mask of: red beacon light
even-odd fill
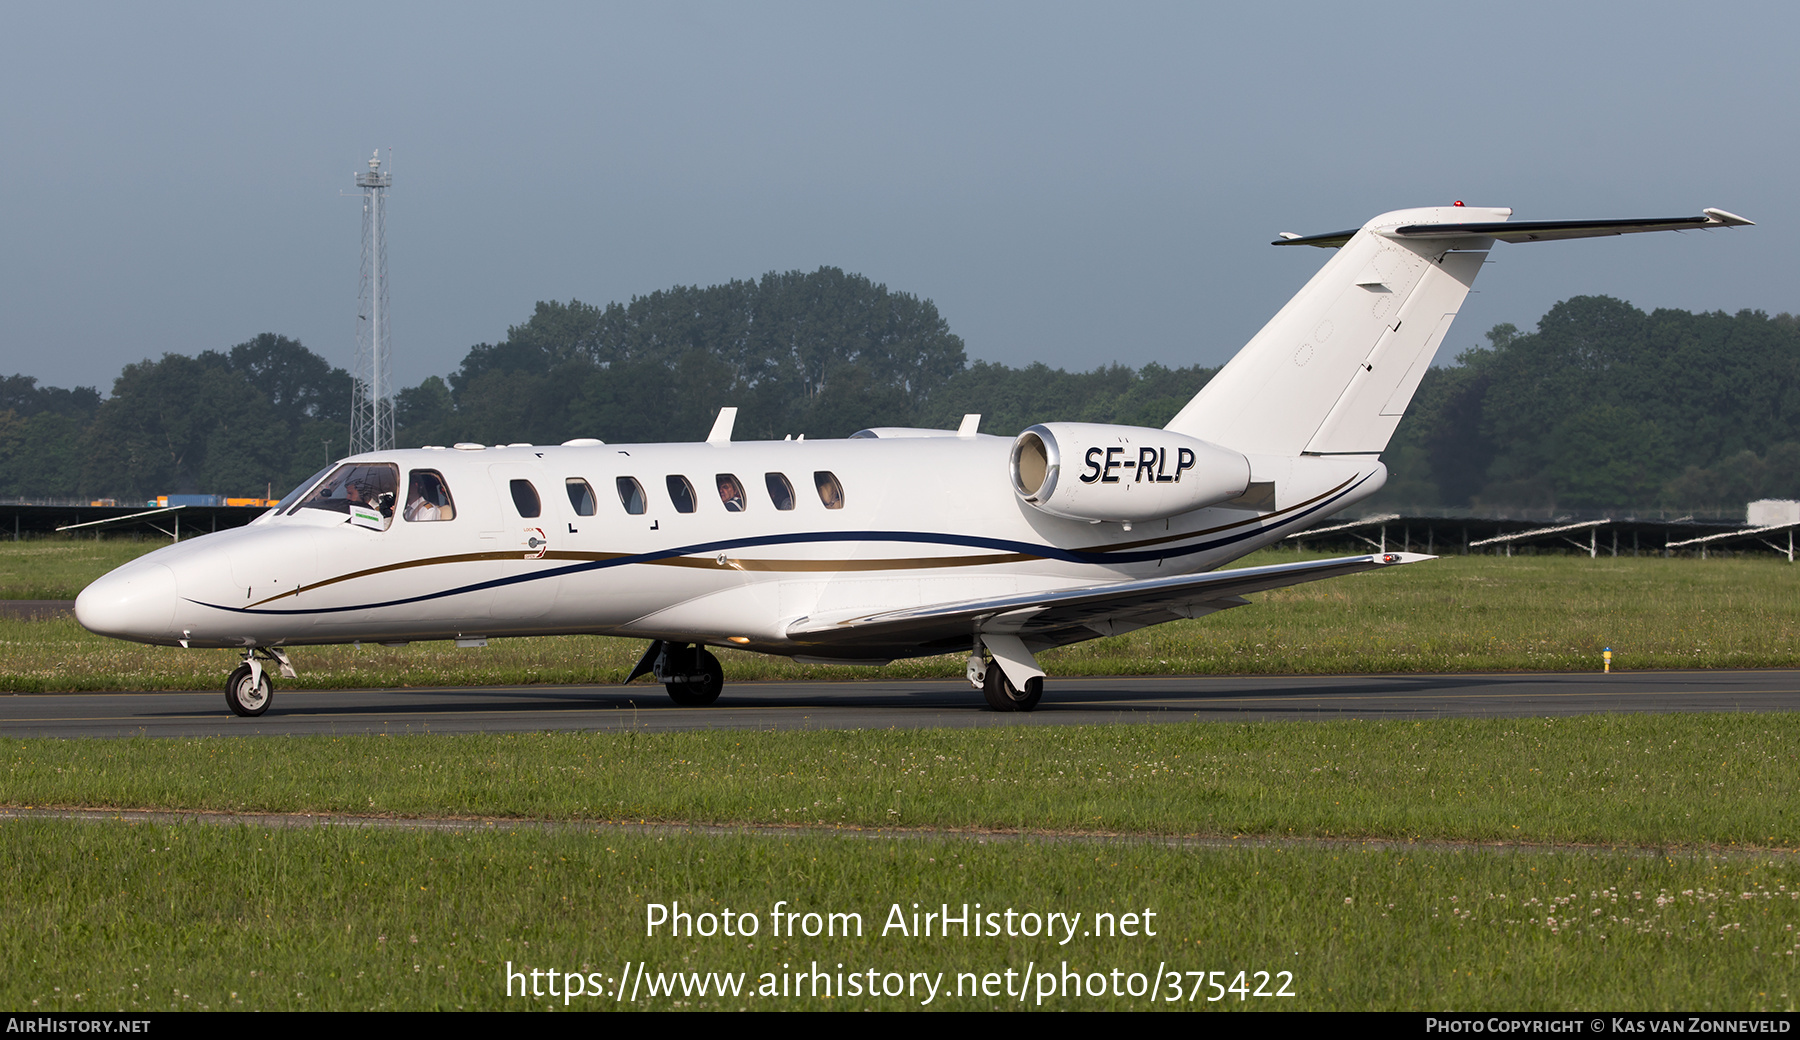
[[[1452,204],[1456,207],[1464,207],[1465,203],[1461,200],[1457,200]]]

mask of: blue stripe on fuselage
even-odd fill
[[[1001,539],[919,532],[879,531],[820,532],[727,539],[597,561],[590,561],[382,602],[309,609],[265,609],[226,606],[194,600],[188,602],[232,612],[262,616],[318,615],[399,606],[562,576],[726,550],[775,545],[840,542],[894,542],[951,545],[1004,551],[1079,564],[1118,564],[1174,559],[1246,540],[1325,510],[1367,480],[1368,476],[1326,500],[1277,524],[1178,547],[1122,552],[1072,550]]]

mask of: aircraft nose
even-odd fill
[[[75,603],[76,618],[83,627],[97,634],[144,642],[171,642],[177,637],[172,628],[177,598],[177,582],[171,569],[159,563],[141,563],[124,567],[100,578],[81,591]]]

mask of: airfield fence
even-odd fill
[[[1559,515],[1541,517],[1438,515],[1379,512],[1331,517],[1283,540],[1283,547],[1327,550],[1424,552],[1437,555],[1482,553],[1502,556],[1552,554],[1615,558],[1621,556],[1725,556],[1774,553],[1794,562],[1798,524],[1754,526],[1738,521],[1683,516],[1670,519],[1634,517]]]

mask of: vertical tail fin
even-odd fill
[[[1341,245],[1336,254],[1168,424],[1168,429],[1248,453],[1293,456],[1304,454],[1377,454],[1384,450],[1495,240],[1491,232],[1405,240],[1390,233],[1403,226],[1410,232],[1422,225],[1504,221],[1512,211],[1458,206],[1397,211],[1379,216],[1352,234],[1293,240],[1292,244]]]

